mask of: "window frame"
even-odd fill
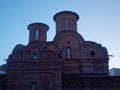
[[[65,28],[67,31],[69,27],[69,23],[67,19],[65,21]]]
[[[39,30],[36,30],[35,33],[35,40],[39,40],[40,34]]]
[[[37,86],[36,82],[32,82],[32,86],[31,89],[33,90],[37,90]]]
[[[67,54],[66,52],[67,56],[66,54],[68,60],[69,59],[72,57],[71,52],[71,48],[69,47],[67,47]]]
[[[38,59],[38,55],[35,51],[32,55],[32,57],[34,60]]]

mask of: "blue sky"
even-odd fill
[[[16,44],[22,44],[26,45],[28,44],[29,34],[28,36],[29,32],[27,29],[27,25],[31,23],[37,22],[41,22],[47,24],[50,28],[47,34],[48,40],[49,41],[53,40],[53,38],[55,35],[55,23],[53,20],[53,16],[57,13],[61,11],[68,10],[75,12],[80,16],[80,18],[78,22],[78,32],[83,36],[85,40],[92,41],[94,41],[101,44],[107,48],[108,50],[109,55],[114,55],[114,57],[110,57],[109,65],[110,67],[109,68],[115,67],[119,67],[120,69],[120,39],[119,41],[120,35],[120,0],[0,0],[0,42],[1,40],[0,45],[1,46],[0,51],[0,64],[1,64],[5,63],[4,59],[7,59],[9,54],[11,53]]]

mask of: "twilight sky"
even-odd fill
[[[109,55],[114,55],[114,57],[110,57],[109,64],[109,68],[115,67],[120,68],[120,18],[120,0],[0,0],[0,50],[0,65],[5,63],[4,59],[7,59],[9,54],[11,53],[14,47],[18,44],[22,44],[27,45],[28,43],[29,35],[29,31],[27,30],[27,26],[31,23],[37,22],[41,22],[47,24],[50,28],[47,34],[48,41],[52,41],[54,36],[55,36],[55,23],[53,20],[53,16],[57,13],[64,10],[76,12],[80,17],[79,21],[78,22],[78,32],[82,35],[84,39],[90,41],[94,41],[101,44],[107,48]]]

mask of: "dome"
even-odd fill
[[[56,21],[56,17],[62,14],[71,14],[75,16],[76,16],[77,20],[79,19],[79,15],[74,12],[70,11],[63,11],[61,12],[60,12],[54,15],[53,19],[55,20],[53,21]]]
[[[16,45],[12,52],[13,53],[15,53],[24,49],[25,46],[21,44],[17,44],[19,45]]]

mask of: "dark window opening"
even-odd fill
[[[36,82],[32,82],[32,90],[37,90],[37,86]]]
[[[38,40],[39,40],[39,30],[36,30],[35,35],[35,39]]]
[[[70,44],[70,41],[67,41],[67,44]]]
[[[67,57],[68,59],[71,58],[71,48],[69,46],[67,49]]]
[[[37,53],[33,53],[33,59],[37,59],[38,58]]]
[[[68,30],[68,20],[66,20],[66,30]]]
[[[62,51],[60,49],[59,58],[62,59]]]
[[[91,51],[90,54],[91,56],[95,56],[95,52],[93,51]]]

